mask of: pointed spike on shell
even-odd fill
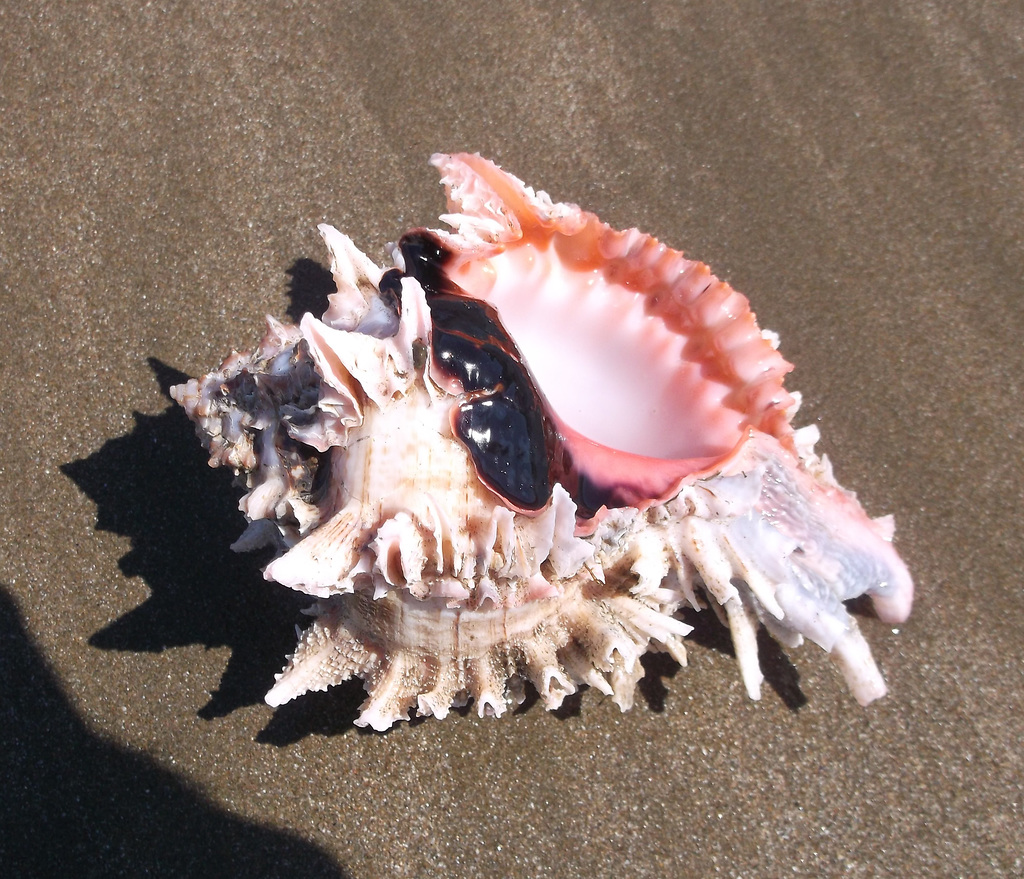
[[[432,689],[417,698],[417,713],[423,716],[433,716],[439,719],[446,717],[451,707],[455,705],[458,691],[457,677],[453,669],[443,666],[437,673]]]
[[[466,661],[463,674],[463,685],[468,694],[474,700],[476,711],[479,717],[500,717],[505,711],[510,701],[506,691],[508,682],[515,679],[516,675],[508,654],[508,645],[497,645],[491,650],[482,650],[482,645],[478,645],[474,651],[475,655]]]
[[[265,578],[308,594],[323,598],[342,592],[350,592],[352,588],[350,575],[358,562],[365,537],[358,507],[350,506],[341,510],[329,521],[268,565],[264,572]],[[324,559],[330,559],[330,565],[324,565]]]
[[[269,706],[278,707],[306,692],[322,691],[356,676],[363,677],[375,668],[380,658],[379,654],[364,643],[347,625],[345,615],[334,609],[328,610],[322,607],[318,611],[323,614],[303,633],[295,652],[282,672],[276,676],[276,682],[264,699]]]
[[[761,699],[761,686],[764,680],[758,660],[757,633],[758,620],[744,605],[738,596],[725,602],[724,606],[731,633],[737,660],[739,664],[743,681],[749,698],[756,701]]]
[[[380,298],[379,283],[384,270],[375,264],[357,248],[351,239],[329,224],[319,224],[318,229],[331,257],[330,269],[338,291],[329,296],[329,307],[322,319],[336,330],[356,330]]]
[[[559,662],[575,680],[593,688],[607,696],[613,695],[613,690],[605,675],[593,665],[593,661],[582,646],[574,641],[571,641],[557,653]]]
[[[353,723],[359,727],[369,727],[379,732],[387,731],[398,721],[408,720],[410,710],[415,706],[415,696],[408,690],[399,688],[395,682],[403,674],[403,656],[393,658],[387,670],[391,674],[386,674],[378,683],[371,685],[369,698],[360,706],[360,714]]]
[[[643,669],[638,662],[631,670],[617,666],[610,675],[613,692],[613,701],[622,712],[630,711],[634,705],[636,686],[643,674]]]
[[[868,646],[855,621],[851,620],[851,627],[845,635],[837,640],[830,654],[842,673],[846,682],[854,696],[861,705],[865,706],[886,694],[887,688]]]

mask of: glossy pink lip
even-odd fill
[[[495,306],[548,403],[574,462],[595,485],[614,490],[619,503],[644,509],[676,494],[681,486],[721,467],[755,428],[788,442],[791,432],[787,412],[795,402],[781,382],[791,367],[762,334],[746,298],[710,274],[709,269],[637,231],[618,232],[580,209],[567,216],[546,216],[534,202],[509,185],[505,174],[477,156],[458,155],[434,160],[441,167],[464,165],[477,175],[475,186],[490,185],[503,201],[505,223],[483,247],[461,250],[456,246],[446,272],[464,292]]]

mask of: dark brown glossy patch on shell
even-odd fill
[[[611,492],[600,489],[575,468],[562,436],[555,427],[546,402],[515,343],[492,305],[469,296],[445,274],[444,267],[451,255],[437,237],[423,230],[405,234],[399,243],[407,273],[421,284],[432,316],[431,352],[435,368],[462,388],[462,398],[452,421],[453,430],[471,455],[478,477],[493,491],[521,511],[538,511],[547,505],[555,483],[561,483],[574,499],[579,518],[592,518],[602,505],[615,506]],[[382,280],[381,287],[391,292],[398,286],[390,271]]]

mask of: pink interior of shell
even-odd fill
[[[490,275],[486,300],[495,306],[556,414],[570,427],[597,443],[638,455],[664,459],[708,457],[726,453],[740,441],[746,414],[723,404],[731,389],[727,384],[705,375],[701,363],[685,357],[686,339],[646,308],[646,297],[610,280],[599,266],[570,267],[558,260],[550,240],[510,248],[488,260],[478,279],[457,276],[453,279],[472,295],[479,296],[478,284]]]
[[[511,205],[521,228],[516,238],[483,257],[474,253],[457,254],[449,270],[452,280],[470,294],[495,306],[562,426],[575,461],[596,483],[622,487],[635,504],[662,499],[686,480],[714,469],[740,445],[751,426],[787,440],[791,433],[785,410],[794,402],[781,383],[790,366],[763,337],[745,297],[714,277],[704,264],[689,260],[641,232],[615,232],[592,215],[580,212],[569,221],[538,218],[526,201]],[[506,177],[501,193],[507,204],[510,198]]]

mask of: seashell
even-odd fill
[[[382,730],[415,712],[439,717],[473,699],[480,714],[498,715],[523,700],[527,681],[550,709],[585,684],[630,708],[646,651],[664,651],[685,665],[683,608],[712,608],[730,629],[746,692],[757,700],[762,681],[756,650],[759,625],[789,648],[808,638],[829,652],[862,705],[885,694],[885,683],[845,602],[867,593],[883,621],[902,621],[911,609],[913,582],[892,546],[892,518],[870,519],[813,450],[818,429],[791,427],[800,398],[782,385],[790,366],[777,351],[777,337],[760,330],[745,298],[696,262],[635,230],[617,232],[574,205],[556,203],[477,155],[435,155],[448,198],[447,231],[413,230],[391,247],[394,268],[378,267],[332,226],[320,226],[338,288],[321,320],[307,313],[296,327],[267,318],[267,333],[253,354],[232,354],[216,372],[172,389],[209,449],[211,466],[232,466],[248,490],[239,505],[251,523],[234,549],[274,544],[279,550],[265,577],[314,597],[312,621],[266,699],[272,706],[358,675],[369,693],[356,723]]]

